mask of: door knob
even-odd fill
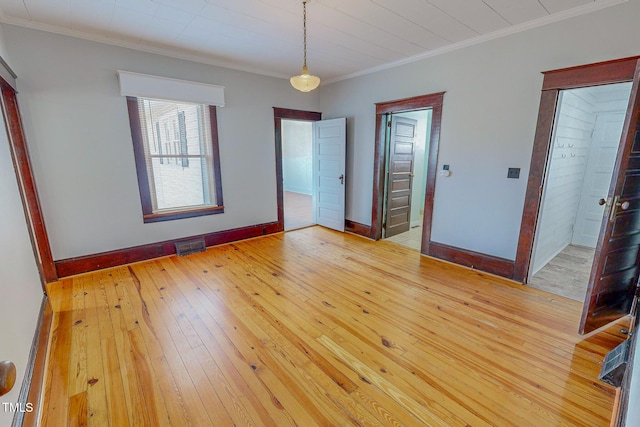
[[[13,387],[15,383],[16,377],[16,369],[15,364],[9,361],[2,361],[0,364],[0,396],[4,395],[10,392]]]
[[[619,209],[624,211],[628,209],[630,206],[630,202],[628,201],[620,201],[620,196],[616,195],[613,204],[609,218],[609,221],[613,222],[617,211]]]
[[[602,206],[606,204],[606,200],[604,198],[600,198],[602,199],[599,199],[598,203],[601,207]]]

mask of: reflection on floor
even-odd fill
[[[580,301],[584,301],[585,297],[594,256],[595,249],[579,246],[569,245],[560,253],[530,279],[528,284],[533,287],[576,300]]]
[[[412,228],[409,231],[384,239],[419,251],[421,247],[422,235],[422,226],[417,226]]]
[[[312,196],[310,195],[292,192],[288,191],[284,191],[284,221],[285,231],[297,229],[313,225]]]

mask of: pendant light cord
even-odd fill
[[[303,47],[304,53],[304,67],[308,66],[307,65],[307,50],[306,23],[306,6],[307,0],[303,1],[303,40],[304,40],[303,44],[304,48]]]

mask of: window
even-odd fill
[[[127,97],[131,129],[144,222],[153,222],[221,213],[224,212],[222,196],[216,115],[216,106],[138,97]]]

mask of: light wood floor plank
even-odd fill
[[[183,258],[168,257],[68,278],[48,286],[54,314],[45,379],[41,425],[55,427],[68,425],[153,426],[514,426],[609,426],[616,390],[596,380],[604,355],[625,338],[619,330],[628,325],[629,319],[585,337],[576,335],[582,304],[489,275],[425,257],[391,242],[377,242],[316,227],[224,245]]]

